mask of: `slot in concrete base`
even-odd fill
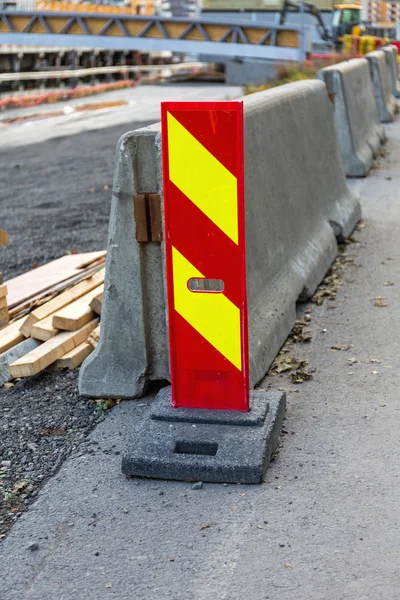
[[[260,483],[263,479],[272,454],[277,446],[286,404],[286,394],[281,392],[251,391],[250,396],[251,409],[249,413],[211,410],[171,408],[171,387],[165,387],[158,393],[149,412],[144,418],[139,432],[131,442],[122,461],[122,472],[126,475],[162,479],[193,481],[239,483]]]

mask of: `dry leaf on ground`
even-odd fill
[[[339,345],[340,344],[331,346],[332,351],[333,350],[340,351],[346,351],[352,348],[352,345],[350,344],[345,344]]]

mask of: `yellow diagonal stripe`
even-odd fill
[[[193,266],[176,248],[172,247],[173,274],[174,306],[175,310],[216,349],[240,370],[242,369],[241,354],[241,344],[240,311],[223,293],[191,292],[188,287],[188,281],[192,278],[201,278],[205,276]]]
[[[170,180],[208,217],[228,236],[237,244],[238,238],[237,179],[193,136],[168,112],[168,140],[169,172]]]

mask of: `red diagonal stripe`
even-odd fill
[[[174,370],[174,365],[171,365],[171,373],[176,375],[172,381],[172,387],[173,399],[178,399],[176,406],[188,406],[195,408],[238,410],[244,410],[244,397],[247,393],[246,384],[246,377],[234,366],[174,310],[174,333],[181,347],[190,348],[190,352],[179,352],[179,371]]]
[[[237,271],[242,259],[240,247],[227,236],[169,180],[168,187],[169,211],[174,217],[170,224],[170,243],[177,248],[181,254],[209,279],[220,279],[224,281],[224,293],[239,309],[241,306],[241,299],[243,295],[241,288],[241,274]]]
[[[237,178],[238,168],[237,138],[238,140],[236,113],[236,109],[228,108],[222,111],[222,105],[226,103],[221,103],[221,107],[216,110],[198,110],[191,108],[191,110],[184,110],[181,105],[178,110],[174,111],[173,109],[169,111],[179,122],[185,128],[220,162]]]

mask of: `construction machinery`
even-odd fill
[[[353,27],[361,25],[361,13],[362,9],[361,4],[357,3],[353,4],[341,4],[333,5],[332,18],[332,28],[330,31],[326,26],[322,14],[318,8],[313,4],[305,1],[301,2],[297,0],[284,0],[279,18],[279,24],[282,25],[286,23],[287,14],[295,12],[302,12],[312,15],[316,20],[316,26],[321,39],[328,42],[333,42],[336,46],[340,46],[343,35],[352,33]]]
[[[362,21],[362,7],[361,2],[337,4],[333,4],[332,9],[332,13],[331,30],[326,27],[321,11],[313,4],[305,1],[295,0],[284,0],[280,13],[279,20],[279,25],[284,25],[288,14],[293,12],[311,14],[316,20],[316,26],[319,34],[322,40],[328,42],[332,42],[337,49],[341,48],[344,36],[348,35],[361,36],[376,36],[382,38],[395,38],[395,23],[389,20],[383,21]]]

